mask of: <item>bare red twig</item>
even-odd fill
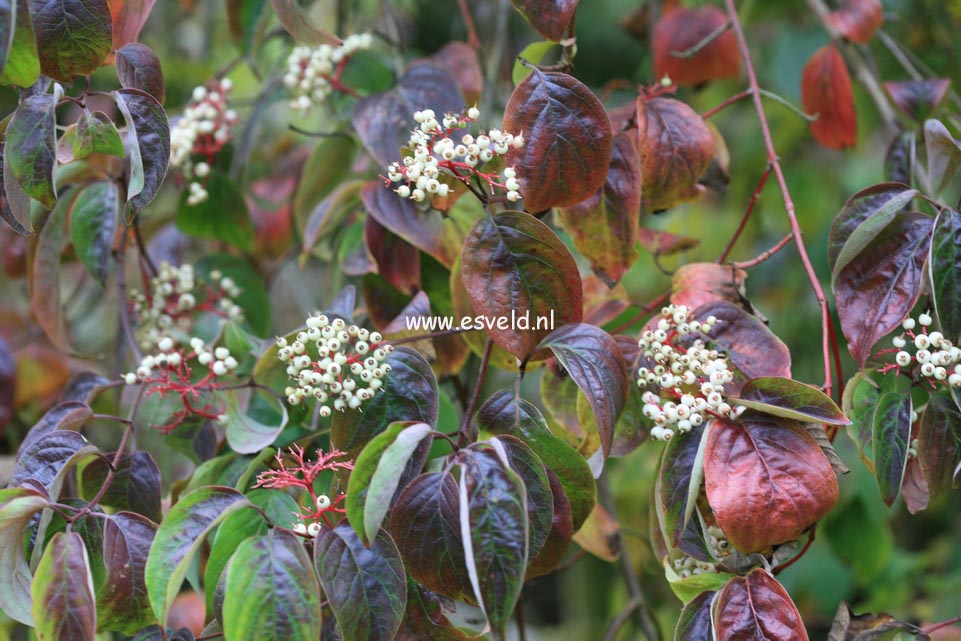
[[[832,320],[825,294],[808,255],[803,240],[803,234],[797,219],[795,208],[783,171],[780,165],[763,105],[756,73],[753,65],[750,51],[733,0],[725,0],[725,4],[745,67],[755,109],[757,115],[769,162],[782,195],[784,206],[801,260],[822,314],[822,352],[824,364],[824,389],[826,394],[831,395],[833,387],[832,372],[832,339],[833,335]]]
[[[471,12],[466,0],[458,0],[458,4],[461,12],[467,33],[468,44],[477,51],[481,48],[481,43],[477,33],[476,26]]]
[[[769,259],[770,258],[788,244],[794,238],[793,234],[788,234],[772,247],[756,257],[748,261],[733,263],[739,269],[746,269],[757,265]]]
[[[733,95],[714,107],[706,111],[701,114],[702,118],[707,119],[715,115],[729,106],[749,97],[754,93],[752,89],[747,89]]]
[[[733,236],[730,240],[720,257],[718,258],[717,263],[724,263],[733,249],[745,227],[763,190],[772,171],[772,167],[769,163],[750,199],[740,222]]]

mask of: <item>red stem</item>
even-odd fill
[[[771,173],[772,169],[770,163],[765,170],[755,190],[750,199],[739,224],[733,236],[730,240],[723,252],[716,262],[720,264],[725,262],[744,229],[764,188]]]
[[[921,634],[928,635],[935,631],[961,622],[961,615],[959,615],[950,619],[925,626],[921,628]]]
[[[715,115],[729,106],[754,94],[754,90],[749,88],[738,93],[730,97],[714,107],[706,111],[701,114],[702,118],[707,119]]]
[[[832,320],[825,295],[809,257],[803,241],[803,234],[797,219],[795,208],[785,177],[779,162],[764,109],[755,70],[752,62],[751,55],[733,0],[725,0],[725,4],[745,67],[747,74],[753,102],[770,164],[781,192],[785,210],[797,248],[809,281],[821,311],[822,319],[822,351],[824,366],[824,391],[830,396],[833,388],[832,375]]]
[[[466,0],[458,0],[459,9],[462,15],[467,33],[468,44],[476,50],[480,50],[481,44],[477,32],[475,23],[469,7]]]

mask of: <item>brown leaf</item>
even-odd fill
[[[607,561],[615,561],[619,555],[620,526],[600,504],[596,504],[590,514],[581,527],[573,536],[573,540],[582,548],[594,556]]]
[[[842,35],[853,42],[860,44],[868,44],[884,21],[883,15],[882,4],[880,0],[843,0],[840,7],[831,12],[826,21]]]
[[[642,247],[655,256],[670,256],[696,247],[701,243],[700,239],[677,235],[669,232],[640,227],[638,231],[638,238]]]
[[[459,86],[467,105],[472,105],[477,103],[483,90],[483,76],[476,50],[465,42],[451,41],[427,59],[427,61],[443,67],[449,72]]]
[[[419,253],[417,249],[387,229],[370,215],[364,223],[364,238],[371,256],[377,265],[378,271],[394,288],[406,294],[412,295],[420,289],[421,276],[420,271]]]
[[[925,509],[928,505],[931,497],[927,481],[925,477],[924,471],[917,457],[908,459],[905,474],[902,484],[901,493],[905,500],[906,505],[910,513],[914,514]]]
[[[640,211],[641,191],[640,161],[634,133],[625,131],[617,134],[614,139],[612,156],[605,183],[595,194],[578,204],[558,211],[559,221],[572,237],[576,249],[591,261],[591,269],[610,287],[616,285],[637,259],[638,253],[634,247]]]
[[[703,119],[688,105],[675,99],[662,97],[646,100],[642,97],[637,100],[637,118],[642,181],[642,202],[648,211],[662,211],[678,204],[699,198],[704,189],[698,182],[710,165],[714,155],[714,139]]]
[[[582,279],[582,284],[584,307],[584,315],[583,322],[598,326],[602,326],[612,321],[626,309],[629,305],[627,292],[621,283],[611,288],[595,275],[590,275]],[[636,339],[632,339],[635,344]]]
[[[764,639],[768,641],[808,641],[808,635],[796,606],[782,585],[764,569],[756,568],[746,575],[732,578],[717,595],[714,605],[714,621],[715,637],[717,641],[748,641],[756,639]]]
[[[827,458],[811,435],[797,422],[748,411],[738,422],[718,418],[711,424],[704,456],[704,469],[707,498],[720,527],[734,547],[745,553],[761,552],[775,545],[794,540],[829,511],[839,499],[837,478]]]
[[[824,146],[831,149],[842,149],[855,145],[857,141],[857,121],[851,79],[843,58],[837,47],[832,44],[821,48],[814,53],[805,65],[802,75],[801,94],[804,111],[811,114],[818,114],[818,119],[811,124],[811,132],[815,139]]]
[[[886,613],[867,613],[860,615],[854,615],[847,603],[842,602],[839,606],[828,635],[828,641],[872,641],[891,631],[900,629],[914,632],[919,631],[916,627],[901,621]]]
[[[581,82],[566,73],[533,71],[515,88],[506,107],[503,123],[504,129],[513,134],[524,134],[524,147],[509,152],[507,163],[517,168],[526,209],[535,213],[557,206],[572,206],[595,194],[604,184],[612,150],[613,135],[609,118],[600,100]]]
[[[676,305],[684,305],[692,310],[710,302],[721,300],[739,304],[744,292],[744,284],[747,274],[742,270],[714,263],[690,263],[680,267],[675,273],[672,280],[671,302]]]
[[[727,16],[721,8],[713,5],[706,5],[698,8],[678,8],[664,11],[655,28],[653,40],[653,65],[656,79],[669,76],[673,84],[681,86],[699,85],[712,80],[736,77],[740,70],[740,56],[734,33],[729,29],[691,57],[677,57],[674,52],[682,52],[696,45],[713,32],[727,23]]]
[[[882,85],[894,104],[904,113],[919,123],[924,121],[928,116],[940,106],[949,91],[951,82],[949,78],[932,78],[928,79],[894,82],[886,82]]]

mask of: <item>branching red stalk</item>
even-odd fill
[[[720,257],[717,259],[717,263],[721,264],[725,262],[736,244],[741,234],[744,230],[758,200],[767,182],[772,170],[771,164],[768,164],[757,186],[750,199],[739,224],[733,236],[730,240]]]
[[[803,235],[798,222],[793,201],[784,174],[780,165],[759,91],[759,86],[750,51],[733,0],[725,0],[725,4],[745,67],[754,105],[768,157],[769,162],[782,195],[785,210],[798,251],[807,276],[820,308],[822,317],[822,351],[824,366],[824,392],[830,396],[833,388],[832,373],[832,321],[826,297],[806,250],[803,240]]]
[[[756,257],[747,261],[734,263],[735,267],[739,269],[746,269],[757,265],[769,259],[789,243],[794,238],[793,234],[788,234],[772,247]]]

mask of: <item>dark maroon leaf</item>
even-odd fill
[[[942,393],[931,393],[927,406],[921,416],[918,434],[918,457],[930,490],[931,498],[935,498],[950,487],[958,487],[953,473],[961,458],[961,414],[951,394]]]
[[[520,212],[506,212],[493,217],[483,216],[471,230],[464,244],[462,270],[463,281],[474,310],[495,322],[495,327],[484,328],[494,341],[519,359],[526,360],[534,354],[538,344],[557,326],[578,322],[582,314],[582,292],[576,263],[569,251],[549,227],[531,215]],[[529,329],[525,330],[511,319],[529,315]],[[549,327],[536,326],[542,319],[553,319]]]
[[[407,607],[401,626],[393,641],[470,641],[471,637],[460,631],[451,623],[443,611],[440,597],[408,577],[407,588]]]
[[[14,400],[16,392],[16,363],[6,341],[0,336],[0,435],[4,435],[6,427],[14,413]]]
[[[526,492],[527,513],[529,526],[528,535],[528,559],[533,559],[539,554],[546,542],[552,526],[554,502],[550,483],[545,465],[532,449],[516,437],[505,435],[494,438],[503,446],[510,468],[520,477]]]
[[[162,521],[161,502],[161,486],[160,471],[152,456],[148,452],[140,450],[130,455],[123,455],[115,468],[115,477],[100,501],[104,505],[123,510],[128,510],[144,516],[155,522]],[[82,483],[84,495],[92,498],[103,484],[110,470],[110,465],[106,459],[96,459],[84,468]],[[108,455],[111,461],[113,455]]]
[[[909,458],[906,468],[901,490],[908,511],[913,514],[926,509],[931,499],[930,490],[922,466],[917,457]]]
[[[407,294],[415,294],[420,288],[420,262],[417,248],[391,232],[371,216],[366,219],[364,227],[364,236],[367,247],[378,268],[378,272],[396,289]]]
[[[419,475],[400,493],[392,509],[389,530],[396,542],[408,574],[419,583],[432,591],[453,599],[473,598],[473,592],[467,572],[459,525],[459,503],[457,482],[451,474],[446,472],[433,472]]]
[[[170,129],[166,113],[158,101],[150,94],[134,89],[121,89],[112,93],[119,109],[123,115],[127,126],[125,140],[128,161],[127,176],[127,198],[128,220],[152,201],[166,176],[170,154]]]
[[[811,124],[811,133],[820,144],[830,149],[842,149],[853,146],[857,143],[857,120],[851,79],[842,55],[836,45],[832,44],[823,47],[815,52],[806,63],[802,74],[801,85],[802,104],[805,112],[811,114],[818,114],[818,118]]]
[[[876,342],[897,327],[914,306],[920,294],[924,280],[924,264],[928,254],[932,224],[932,219],[918,213],[902,213],[881,232],[871,244],[838,273],[835,288],[838,312],[843,332],[849,343],[849,350],[861,366],[867,361]]]
[[[657,497],[659,514],[663,514],[662,519],[669,545],[676,548],[680,545],[682,536],[694,511],[704,476],[702,439],[704,435],[704,426],[699,426],[686,433],[678,433],[668,444],[663,453],[658,470]]]
[[[124,88],[140,90],[153,96],[161,104],[165,101],[165,84],[160,60],[152,49],[142,44],[134,42],[124,46],[116,51],[116,68],[118,79]]]
[[[591,269],[612,288],[639,257],[635,248],[641,200],[641,185],[640,162],[636,139],[633,133],[624,131],[614,136],[611,160],[604,186],[588,199],[568,208],[563,208],[558,211],[560,222],[572,237],[576,249],[591,261]]]
[[[33,605],[33,615],[36,622],[36,635],[39,640],[78,641],[94,641],[97,629],[97,605],[94,593],[88,556],[81,535],[75,532],[60,532],[55,535],[46,548],[37,568],[32,587]]]
[[[93,411],[86,402],[74,401],[65,401],[58,404],[46,412],[36,424],[29,430],[19,446],[19,452],[25,452],[32,448],[37,440],[55,430],[76,430],[93,417]]]
[[[72,82],[74,76],[92,74],[102,63],[112,50],[112,21],[108,0],[30,0],[31,15],[36,36],[42,73],[46,76],[65,83]]]
[[[64,430],[55,430],[31,442],[30,447],[19,450],[10,478],[9,487],[16,487],[24,485],[29,481],[49,489],[61,470],[79,452],[92,447],[84,437],[77,432]]]
[[[897,183],[880,183],[867,188],[850,197],[832,223],[828,244],[828,260],[832,273],[832,278],[872,242],[897,214],[903,211],[918,194],[917,190],[911,189],[907,184]]]
[[[591,196],[603,187],[611,158],[613,138],[610,121],[601,102],[584,84],[566,73],[533,71],[515,88],[506,107],[503,123],[504,129],[515,135],[523,134],[526,142],[521,149],[509,151],[507,163],[517,168],[526,210],[537,212],[557,206],[572,206]]]
[[[683,57],[676,54],[689,50],[726,24],[728,19],[723,9],[712,4],[694,8],[666,7],[655,27],[652,42],[654,75],[658,79],[668,76],[675,86],[698,86],[713,80],[736,77],[740,71],[741,59],[734,33],[729,29],[692,55]]]
[[[887,181],[903,183],[909,185],[913,182],[914,173],[917,159],[916,152],[917,136],[912,130],[900,134],[892,140],[886,152],[884,166],[885,170],[884,175]]]
[[[439,115],[449,112],[461,112],[465,106],[464,100],[456,81],[446,69],[430,63],[421,62],[411,64],[394,89],[359,100],[354,109],[352,123],[365,147],[383,168],[401,159],[400,150],[407,144],[410,129],[414,127],[413,112],[430,108]]]
[[[572,508],[559,477],[550,468],[546,468],[552,494],[552,505],[553,513],[551,527],[544,545],[536,557],[529,559],[525,580],[550,573],[556,570],[570,546],[574,532]]]
[[[680,614],[675,628],[673,641],[713,641],[714,637],[713,623],[711,613],[711,608],[716,592],[706,590],[685,605]]]
[[[718,523],[732,545],[742,552],[749,553],[764,551],[771,546],[794,540],[831,509],[838,499],[838,483],[829,461],[813,438],[797,422],[748,412],[738,422],[716,419],[710,425],[704,456],[704,469],[707,497]]]
[[[477,50],[467,43],[458,41],[450,41],[426,60],[445,68],[455,80],[460,88],[467,105],[475,104],[479,101],[483,87],[484,81]]]
[[[769,641],[808,641],[808,635],[796,606],[781,584],[764,569],[755,569],[746,575],[732,578],[717,595],[713,606],[714,614],[713,621],[716,641],[739,641],[753,639],[765,639]]]
[[[942,332],[953,342],[961,339],[961,214],[951,209],[943,209],[935,220],[931,243],[929,269],[931,284],[931,295],[935,313]]]
[[[847,425],[851,423],[836,405],[832,399],[817,389],[803,383],[780,377],[764,377],[749,380],[738,394],[737,403],[755,410],[800,421],[810,421],[835,425]]]
[[[922,122],[941,105],[950,88],[951,81],[947,78],[932,78],[928,79],[894,82],[884,82],[883,87],[895,105],[904,113],[918,123]]]
[[[325,594],[336,618],[342,641],[391,641],[399,628],[404,614],[407,598],[407,584],[404,567],[397,549],[388,533],[382,530],[368,549],[345,520],[333,528],[324,528],[316,540],[314,561]]]
[[[718,301],[698,307],[691,316],[702,321],[713,315],[718,321],[708,336],[710,341],[723,349],[727,354],[734,366],[749,379],[770,376],[791,377],[791,354],[787,347],[761,320],[745,311],[741,307],[726,301]],[[736,393],[733,388],[728,392]]]
[[[714,137],[702,117],[688,105],[672,98],[660,98],[646,100],[640,97],[637,101],[637,118],[642,181],[642,202],[646,210],[656,212],[699,198],[705,189],[698,182],[709,168],[714,157],[715,144]]]
[[[471,583],[479,605],[485,613],[495,641],[505,640],[507,622],[512,615],[521,591],[528,559],[528,538],[529,528],[524,484],[519,476],[510,469],[503,447],[496,440],[463,451],[458,461],[462,471],[459,486],[461,536]]]
[[[511,0],[512,4],[525,18],[536,31],[549,40],[557,42],[574,35],[568,31],[572,24],[579,0]]]
[[[55,94],[43,94],[28,96],[20,103],[6,129],[5,138],[5,168],[8,163],[13,176],[27,195],[40,202],[49,210],[56,202],[57,194],[52,175],[56,164],[56,137]],[[9,195],[10,189],[5,178],[5,186]],[[28,228],[24,221],[17,219],[22,226]]]
[[[885,392],[878,399],[873,418],[873,435],[872,439],[875,474],[884,501],[889,507],[893,504],[900,492],[905,473],[911,436],[911,425],[912,401],[910,393]]]
[[[103,584],[98,587],[98,618],[101,629],[110,629],[132,634],[154,621],[147,594],[144,576],[148,553],[156,531],[156,525],[143,516],[128,512],[119,512],[104,519],[103,546],[103,558],[106,574]]]
[[[594,326],[579,323],[564,326],[550,334],[538,345],[537,349],[550,349],[586,397],[594,414],[605,455],[609,453],[617,419],[623,409],[628,393],[628,368],[616,342],[609,334]]]

